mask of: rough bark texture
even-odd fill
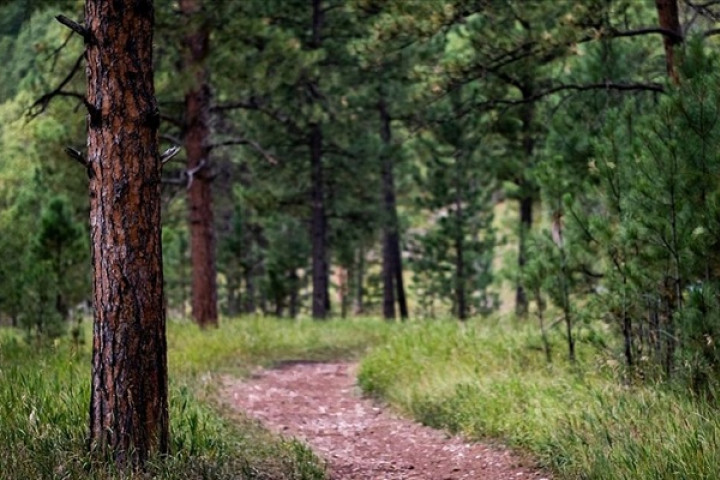
[[[197,18],[202,8],[202,0],[182,0],[179,8],[188,21],[188,32],[184,38],[184,69],[190,77],[190,87],[185,95],[185,119],[184,140],[187,157],[187,168],[191,175],[189,179],[188,198],[192,276],[192,314],[194,321],[203,327],[218,325],[216,268],[215,257],[215,239],[210,161],[210,92],[206,62],[209,46],[209,33],[206,24]]]
[[[383,258],[382,266],[383,288],[383,309],[384,319],[395,319],[395,304],[396,294],[400,314],[402,319],[407,319],[408,315],[402,272],[402,259],[401,255],[393,167],[393,160],[387,151],[381,156],[381,168],[383,211],[385,218],[383,233],[383,246],[382,250]],[[392,136],[391,125],[391,119],[384,97],[378,103],[380,118],[380,135],[386,147],[390,146]]]
[[[663,38],[666,60],[667,73],[675,84],[679,84],[679,76],[677,70],[675,55],[675,46],[682,44],[682,30],[680,24],[677,0],[655,0],[660,26],[662,28],[676,33],[678,37],[673,37],[665,34]]]
[[[89,38],[87,45],[88,156],[90,180],[90,215],[94,278],[94,298],[95,306],[89,442],[92,449],[100,454],[110,454],[119,465],[141,465],[151,452],[167,452],[168,445],[167,367],[160,226],[160,164],[157,148],[158,112],[154,95],[152,62],[153,4],[151,0],[133,0],[115,1],[87,0],[85,10]]]

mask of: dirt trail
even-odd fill
[[[272,370],[262,370],[245,382],[225,377],[223,392],[224,397],[231,406],[262,422],[271,429],[284,435],[295,436],[310,445],[317,454],[326,460],[333,480],[402,480],[418,479],[437,480],[488,479],[540,480],[548,477],[529,466],[530,462],[524,461],[507,450],[486,444],[465,442],[461,439],[399,417],[384,409],[371,399],[362,398],[355,384],[355,365],[342,363],[291,363]]]

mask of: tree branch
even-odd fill
[[[162,140],[175,145],[180,145],[184,143],[178,137],[168,134],[160,134],[159,137]]]
[[[257,142],[253,140],[245,138],[238,138],[236,139],[228,140],[220,142],[210,145],[211,150],[218,147],[237,145],[245,145],[249,146],[254,150],[261,154],[270,164],[274,165],[278,165],[278,160],[272,154],[267,151]]]
[[[194,175],[207,166],[207,161],[204,159],[199,162],[197,166],[191,169],[186,170],[184,173],[187,177],[187,189],[190,189],[194,179]]]
[[[199,171],[208,166],[207,160],[203,159],[198,164],[198,165],[191,169],[183,170],[178,178],[162,178],[161,181],[162,184],[176,185],[186,185],[186,189],[190,189],[195,176]]]
[[[683,36],[674,31],[668,29],[657,27],[645,27],[636,29],[623,31],[611,30],[609,34],[602,36],[612,38],[632,37],[650,34],[659,34],[671,38],[672,40],[680,42],[684,40]]]
[[[258,111],[262,113],[285,126],[289,131],[302,136],[304,133],[302,129],[286,115],[278,109],[272,109],[267,107],[259,98],[253,97],[247,101],[241,101],[228,103],[211,107],[211,111],[218,112],[239,109]]]
[[[492,108],[500,105],[513,106],[531,103],[548,96],[563,91],[581,91],[604,90],[627,91],[647,91],[659,93],[665,93],[664,85],[657,83],[623,83],[603,82],[605,83],[583,84],[563,84],[555,86],[526,97],[514,99],[493,99],[471,105],[473,109],[480,108]]]
[[[79,99],[86,103],[86,99],[85,96],[76,92],[71,92],[63,90],[63,89],[73,78],[79,69],[84,57],[84,52],[77,59],[72,69],[56,88],[50,92],[43,95],[31,105],[28,111],[28,116],[33,119],[40,115],[46,110],[53,98],[60,96],[74,97]]]
[[[181,128],[184,127],[182,121],[176,118],[161,113],[159,117],[162,120]]]
[[[89,163],[83,154],[79,151],[71,147],[66,147],[64,150],[67,155],[81,164],[84,168],[89,168]]]
[[[176,145],[169,148],[168,149],[160,155],[161,164],[163,165],[170,161],[174,156],[178,154],[181,149],[181,147],[177,145]]]
[[[89,30],[84,26],[78,23],[63,15],[57,15],[55,18],[58,22],[69,28],[74,32],[81,36],[87,43],[90,37]]]

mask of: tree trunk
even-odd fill
[[[532,224],[532,220],[533,198],[529,194],[520,199],[520,212],[518,266],[519,272],[519,278],[522,278],[522,273],[527,260],[526,243],[527,236]],[[523,317],[527,314],[528,308],[528,302],[526,292],[520,280],[517,285],[516,296],[516,315]]]
[[[527,235],[532,226],[534,189],[525,176],[525,172],[522,172],[522,180],[519,185],[523,191],[523,195],[520,200],[520,221],[518,261],[519,277],[521,280],[527,259],[526,242]],[[535,106],[533,102],[529,101],[533,93],[532,85],[528,85],[522,92],[523,98],[528,102],[524,105],[521,113],[523,154],[525,158],[525,169],[530,169],[532,162],[534,150],[533,125],[535,113]],[[528,302],[527,295],[520,280],[517,285],[516,298],[516,315],[523,317],[528,313]]]
[[[253,314],[256,312],[254,274],[253,269],[248,267],[244,269],[245,293],[243,299],[243,309],[244,313],[249,314]]]
[[[299,312],[300,305],[299,303],[299,299],[300,281],[298,277],[297,272],[293,269],[289,276],[290,293],[289,300],[289,314],[292,319],[296,318]]]
[[[383,299],[383,317],[387,320],[395,320],[395,297],[394,280],[395,268],[393,259],[391,243],[392,237],[386,229],[383,233],[382,258]]]
[[[677,70],[675,55],[675,46],[682,44],[682,30],[680,24],[677,0],[655,0],[656,7],[658,14],[659,23],[660,27],[674,33],[676,35],[664,35],[663,40],[665,52],[667,72],[674,84],[679,84],[679,76]]]
[[[382,265],[383,287],[383,313],[385,319],[395,319],[395,303],[396,293],[401,319],[408,319],[408,313],[402,271],[402,260],[400,246],[393,167],[393,160],[390,153],[392,135],[391,126],[391,118],[387,109],[385,98],[381,95],[378,105],[380,117],[380,135],[385,147],[384,151],[381,156],[381,170],[383,201],[384,226],[383,231],[383,261]]]
[[[202,8],[202,0],[181,0],[180,5],[181,12],[188,20],[188,31],[184,37],[184,69],[190,77],[190,86],[185,95],[185,111],[184,140],[187,159],[187,169],[189,177],[188,198],[192,276],[192,315],[195,322],[202,327],[218,325],[217,301],[217,280],[215,258],[215,237],[213,216],[210,159],[210,92],[206,62],[209,46],[209,33],[206,24],[197,18]]]
[[[311,177],[312,191],[311,206],[312,210],[311,217],[312,270],[312,317],[318,319],[326,318],[328,312],[329,292],[328,266],[326,246],[327,230],[327,221],[325,209],[324,176],[322,161],[322,131],[320,125],[314,124],[311,128],[310,142],[311,160]]]
[[[85,8],[87,35],[87,58],[88,156],[94,299],[95,300],[89,442],[92,450],[102,455],[110,454],[119,465],[142,465],[151,452],[168,452],[168,394],[160,219],[161,210],[160,175],[161,166],[157,149],[158,111],[154,94],[152,52],[154,10],[152,0],[127,0],[123,2],[87,0]]]
[[[354,287],[355,293],[353,314],[360,315],[364,313],[364,295],[363,297],[364,290],[363,286],[365,263],[365,254],[364,249],[360,247],[357,253],[357,258],[355,272],[355,283]]]
[[[461,177],[463,170],[457,162],[461,162],[461,158],[457,158],[455,168],[455,223],[454,236],[455,258],[455,287],[456,313],[459,320],[467,320],[468,312],[466,297],[466,279],[464,257],[464,227],[463,208],[462,179]]]
[[[322,126],[318,123],[311,123],[310,128],[309,142],[311,161],[311,229],[312,261],[312,316],[316,319],[322,319],[327,317],[330,308],[329,285],[329,267],[327,247],[327,219],[325,205],[325,198],[324,171],[322,153]],[[324,11],[322,7],[322,0],[312,0],[312,22],[311,29],[312,35],[309,42],[310,49],[316,50],[322,48],[322,32],[324,20]],[[311,80],[308,85],[312,99],[317,98],[315,80]]]

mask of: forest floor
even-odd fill
[[[331,480],[446,480],[479,479],[488,480],[525,479],[546,480],[550,476],[534,468],[533,462],[498,445],[469,442],[398,416],[372,399],[362,397],[355,383],[357,365],[348,363],[287,362],[273,369],[257,371],[248,381],[224,376],[222,395],[225,402],[238,411],[260,421],[270,429],[283,435],[295,437],[306,443],[326,462]]]

